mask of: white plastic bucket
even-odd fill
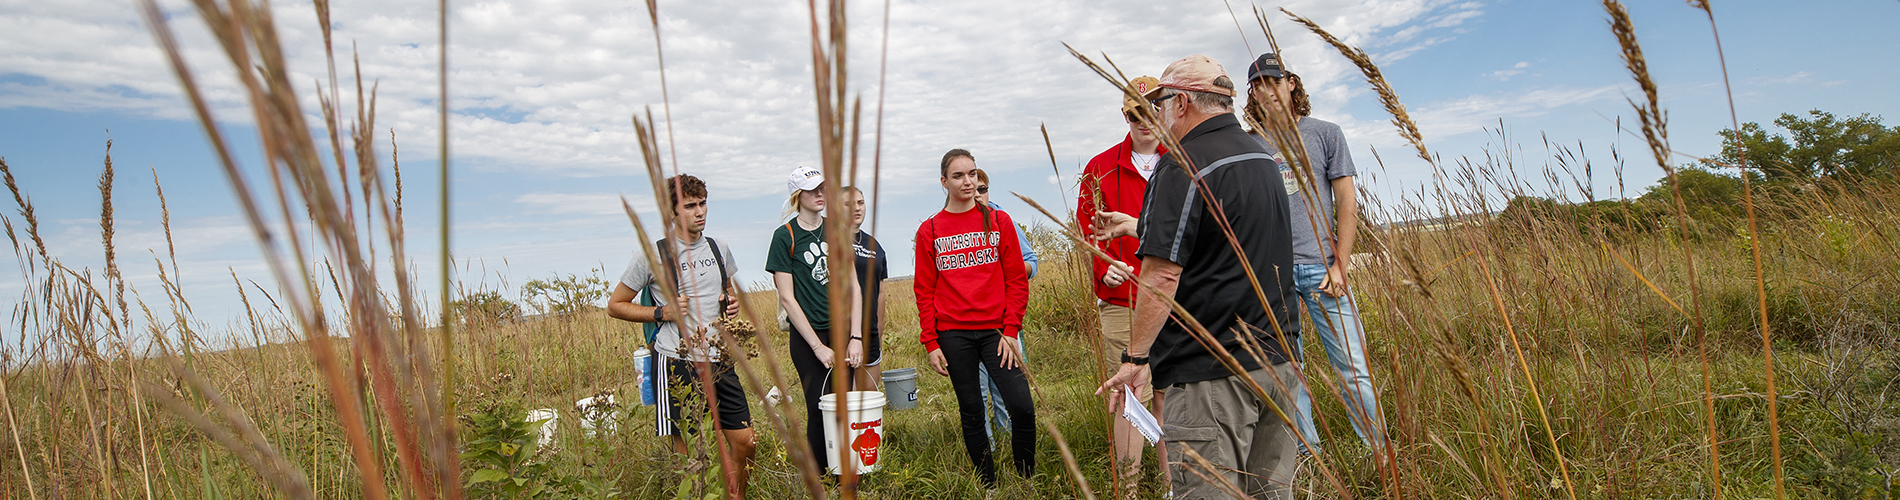
[[[544,408],[529,411],[524,421],[533,422],[539,421],[543,423],[538,430],[537,448],[546,447],[553,443],[557,427],[558,415],[557,410]]]
[[[640,393],[640,404],[644,406],[652,406],[656,404],[655,387],[651,380],[653,375],[652,364],[653,359],[652,351],[646,348],[642,348],[635,351],[633,356],[636,373],[635,381]]]
[[[616,424],[612,418],[615,406],[615,394],[606,394],[577,400],[574,407],[579,417],[579,423],[585,437],[592,438],[599,436],[612,435],[616,430]]]
[[[861,474],[876,471],[880,462],[879,450],[884,437],[882,415],[886,400],[884,393],[877,391],[853,391],[848,393],[848,404],[847,415],[850,432],[841,439],[837,419],[837,394],[822,395],[818,404],[822,414],[827,456],[832,464],[829,469],[832,474],[843,474],[842,464],[838,462],[839,443],[846,443],[852,451],[851,458],[856,471]]]

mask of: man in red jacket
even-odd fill
[[[1091,234],[1093,216],[1097,211],[1140,214],[1148,182],[1165,152],[1158,137],[1133,115],[1140,103],[1125,97],[1121,112],[1129,128],[1128,136],[1119,144],[1095,156],[1087,165],[1081,183],[1078,218],[1083,234]],[[1134,281],[1134,269],[1122,264],[1139,262],[1135,255],[1139,243],[1136,237],[1119,237],[1098,244],[1115,262],[1093,259],[1094,290],[1097,297],[1104,346],[1102,353],[1108,366],[1119,366],[1121,352],[1128,347],[1133,323],[1133,307],[1138,291]],[[1128,421],[1118,415],[1113,418],[1113,444],[1118,462],[1123,465],[1124,489],[1132,495],[1140,467],[1144,439]],[[1130,85],[1138,92],[1147,93],[1160,83],[1154,77],[1142,76],[1131,81]],[[1153,394],[1147,380],[1137,383],[1139,400],[1148,404]],[[1159,453],[1165,453],[1165,448],[1157,448]]]

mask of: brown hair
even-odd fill
[[[1294,84],[1294,88],[1290,93],[1291,107],[1296,114],[1303,117],[1311,115],[1311,107],[1310,100],[1300,77],[1296,74],[1289,72],[1284,73]]]
[[[974,162],[974,155],[967,150],[960,148],[948,150],[942,157],[940,164],[940,177],[947,179],[948,169],[951,162],[958,158],[967,158]],[[992,230],[991,219],[993,215],[991,210],[985,203],[975,203],[976,208],[984,215],[984,223],[985,239]],[[973,169],[973,173],[983,182],[987,183],[987,174],[983,173],[981,169]],[[946,208],[951,196],[946,192]]]
[[[681,193],[690,198],[708,198],[706,184],[700,179],[691,175],[681,174],[665,179],[665,185],[669,201],[673,206],[678,207]]]
[[[1295,114],[1295,118],[1309,116],[1311,112],[1310,100],[1299,77],[1295,73],[1287,72],[1283,78],[1291,79],[1294,84],[1294,88],[1289,94],[1288,108]],[[1267,103],[1263,100],[1251,99],[1243,111],[1254,121],[1263,125],[1267,123]],[[1271,77],[1261,77],[1250,82],[1249,96],[1252,97],[1252,90],[1270,84]],[[1273,92],[1267,88],[1268,93]]]
[[[964,158],[968,158],[974,161],[973,155],[967,150],[959,148],[948,150],[943,156],[940,163],[940,177],[947,178],[948,168],[951,162],[955,159],[960,157]]]

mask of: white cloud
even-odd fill
[[[817,164],[808,13],[805,3],[725,0],[660,0],[670,110],[663,104],[651,29],[641,2],[479,0],[454,4],[450,46],[453,153],[459,165],[501,193],[457,215],[457,256],[534,274],[604,259],[615,272],[630,240],[615,189],[641,190],[644,171],[630,118],[650,112],[661,122],[662,159],[706,180],[720,201],[715,237],[730,238],[742,261],[761,248],[777,213],[784,168]],[[1129,76],[1157,75],[1168,62],[1189,54],[1208,53],[1238,75],[1266,44],[1240,4],[1244,36],[1221,4],[1173,4],[1124,0],[976,0],[965,2],[897,2],[892,7],[883,137],[884,234],[907,235],[934,204],[938,155],[952,147],[971,148],[986,168],[1020,182],[1019,191],[1048,193],[1049,161],[1038,126],[1046,124],[1065,180],[1075,165],[1112,144],[1124,132],[1115,91],[1066,52],[1063,41],[1105,65],[1104,52]],[[120,0],[70,0],[0,5],[0,102],[0,108],[34,107],[189,120],[174,77],[130,3]],[[350,53],[360,53],[364,88],[376,87],[380,149],[386,156],[388,128],[401,138],[404,164],[431,164],[436,150],[436,22],[433,2],[340,0],[333,1],[341,102],[355,103]],[[1389,62],[1446,41],[1482,15],[1481,4],[1433,0],[1292,1],[1283,5]],[[1314,90],[1315,110],[1353,129],[1371,127],[1336,111],[1367,94],[1354,68],[1329,47],[1276,12],[1269,12],[1285,60]],[[161,0],[188,59],[218,116],[237,124],[251,119],[233,72],[185,0]],[[227,264],[248,278],[264,278],[240,218],[191,228],[201,238],[179,243],[186,274],[216,288]],[[317,123],[314,83],[329,80],[309,0],[272,1],[304,110]],[[856,2],[851,10],[850,91],[863,97],[863,131],[870,140],[877,109],[882,2]],[[1447,107],[1449,123],[1476,120],[1484,109]],[[152,247],[150,234],[127,232],[126,248]],[[429,234],[421,218],[411,218],[412,234]],[[98,252],[76,242],[64,252]],[[861,158],[868,170],[872,151],[866,141]],[[632,199],[637,207],[653,204],[649,195]]]
[[[1179,9],[1141,1],[897,3],[893,9],[885,153],[895,189],[919,189],[937,151],[962,144],[985,158],[1010,161],[1036,157],[1034,124],[1050,123],[1052,136],[1070,140],[1112,134],[1119,124],[1098,118],[1091,103],[1113,99],[1110,90],[1065,54],[1059,40],[1092,54],[1105,50],[1133,74],[1157,73],[1164,63],[1187,53],[1212,53],[1237,72],[1248,63],[1225,8]],[[629,119],[648,105],[663,120],[658,67],[644,9],[637,4],[557,0],[532,4],[491,0],[457,6],[451,28],[454,154],[486,169],[565,176],[621,175],[640,162]],[[678,158],[721,190],[752,198],[777,191],[768,176],[745,174],[816,162],[812,129],[808,13],[804,4],[664,1],[660,3]],[[0,82],[0,107],[36,106],[65,110],[109,110],[166,118],[188,118],[173,78],[132,8],[120,0],[77,0],[23,5],[0,21],[0,30],[16,34],[0,42],[0,72],[28,79]],[[365,83],[379,83],[379,127],[396,128],[411,156],[434,152],[436,39],[433,3],[342,0],[332,4],[341,78],[348,80],[351,44],[360,52]],[[1287,4],[1350,40],[1380,43],[1380,31],[1403,26],[1394,41],[1461,24],[1480,14],[1479,5],[1431,0],[1399,0],[1352,5],[1312,1]],[[237,83],[189,6],[178,0],[161,1],[221,118],[248,121]],[[321,40],[308,1],[274,2],[297,86],[325,80]],[[881,5],[865,1],[852,9],[852,90],[874,91]],[[1323,46],[1295,27],[1279,34],[1292,61],[1315,68],[1308,80],[1323,84],[1343,70]],[[1431,37],[1390,54],[1395,59],[1445,39]],[[354,102],[353,84],[340,89],[343,102]],[[313,115],[318,106],[312,96],[304,104]]]
[[[1514,76],[1523,73],[1525,69],[1530,67],[1530,63],[1520,61],[1508,69],[1494,71],[1483,75],[1488,78],[1500,81],[1507,81]]]
[[[526,213],[552,215],[576,214],[585,215],[624,215],[625,211],[622,202],[622,196],[608,193],[568,193],[536,192],[521,195],[514,200],[517,204],[524,205]],[[653,207],[652,196],[628,196],[625,200],[639,211],[645,211],[641,207]]]
[[[1420,108],[1414,115],[1422,127],[1436,134],[1447,136],[1478,130],[1487,122],[1500,118],[1539,116],[1556,108],[1586,103],[1602,99],[1619,97],[1617,85],[1610,85],[1593,88],[1552,88],[1497,94],[1477,95],[1449,102],[1437,103]]]
[[[1768,75],[1752,77],[1743,80],[1744,84],[1755,86],[1774,86],[1789,85],[1808,82],[1812,81],[1815,75],[1811,72],[1805,71],[1802,71],[1791,74],[1779,75]]]
[[[1499,119],[1541,116],[1559,108],[1587,104],[1601,100],[1622,98],[1617,84],[1587,88],[1559,87],[1481,94],[1448,101],[1430,103],[1411,108],[1411,116],[1416,121],[1428,140],[1437,140],[1496,126]],[[1369,137],[1374,145],[1384,150],[1404,145],[1392,131],[1388,122],[1358,122],[1349,127],[1348,135]]]

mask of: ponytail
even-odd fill
[[[993,229],[993,210],[983,203],[977,203],[976,208],[982,213],[984,221],[984,236],[988,238]],[[999,234],[996,241],[993,241],[992,244],[1000,249],[1001,239],[1001,235]]]

